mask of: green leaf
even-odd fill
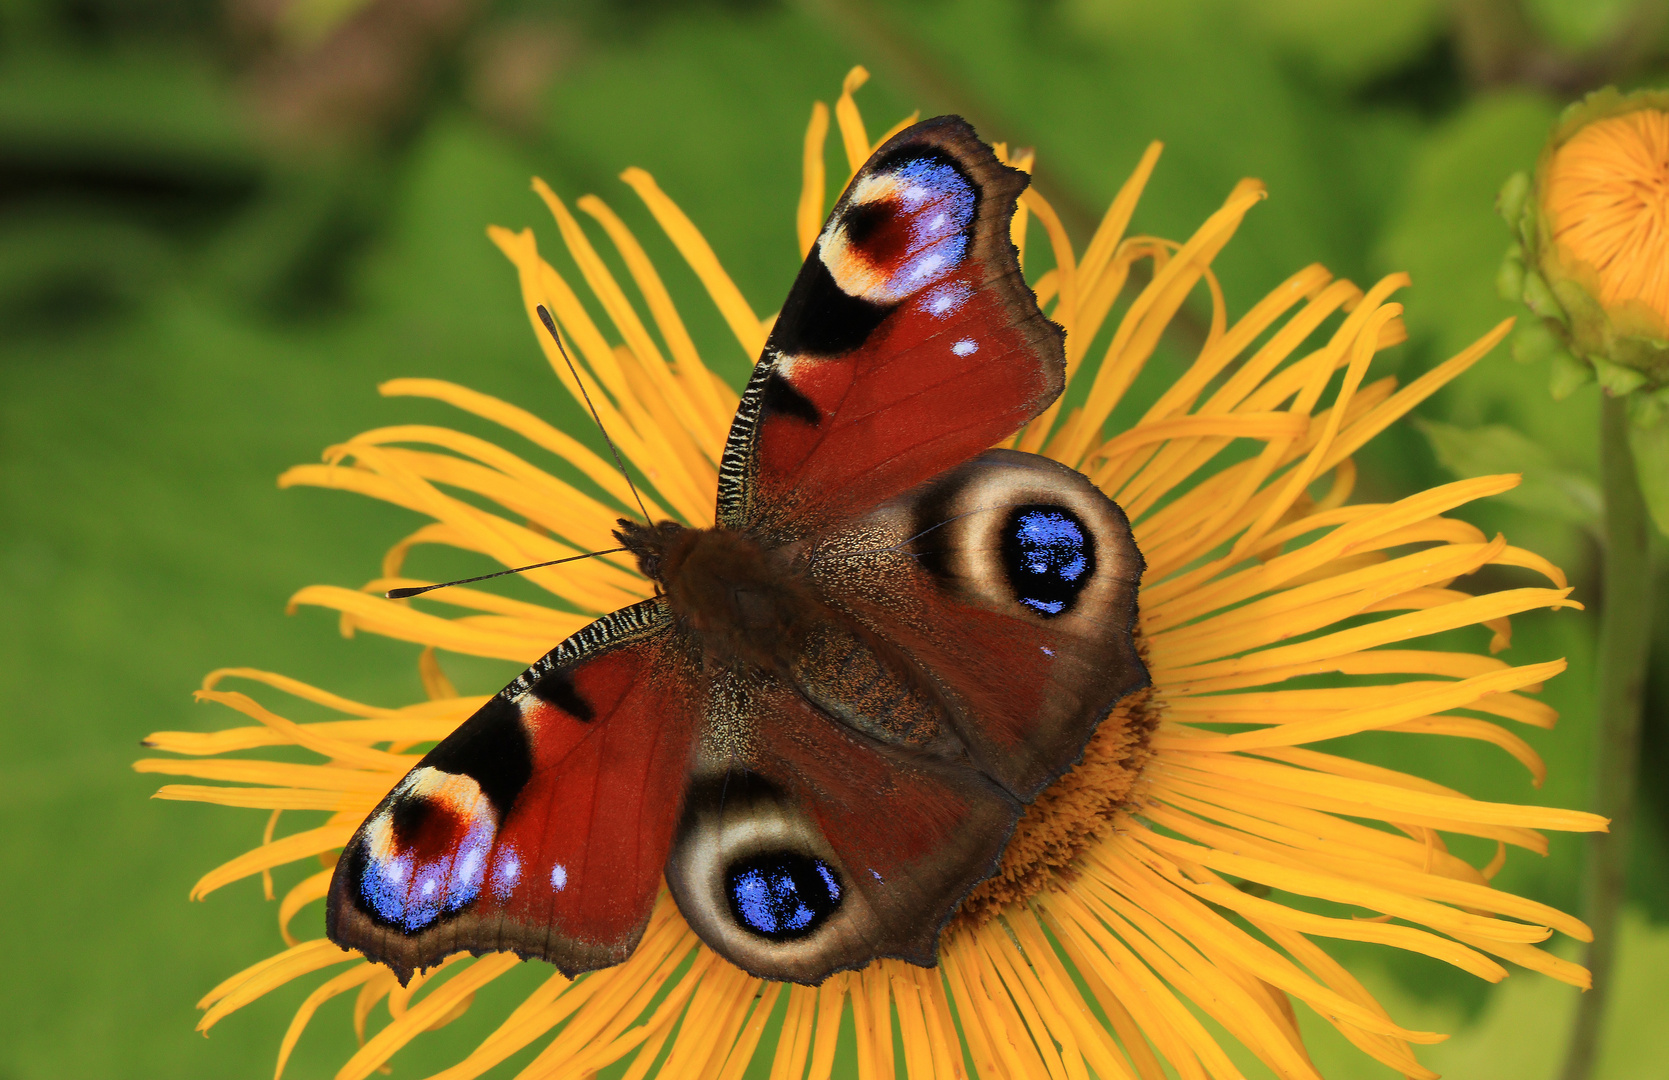
[[[1428,440],[1441,465],[1461,478],[1516,472],[1523,476],[1522,484],[1500,496],[1503,501],[1537,513],[1550,515],[1589,527],[1598,522],[1603,503],[1596,483],[1579,473],[1559,467],[1544,448],[1511,426],[1496,424],[1470,429],[1417,418],[1414,422]]]

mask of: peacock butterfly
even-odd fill
[[[884,956],[932,966],[941,929],[972,886],[992,874],[1023,807],[1077,759],[1100,720],[1148,678],[1132,639],[1142,562],[1123,511],[1079,473],[1041,456],[991,448],[1043,411],[1064,388],[1064,340],[1024,282],[1008,232],[1026,174],[1003,165],[959,117],[918,122],[881,146],[848,185],[796,279],[745,390],[721,458],[715,529],[621,521],[617,536],[655,586],[656,595],[593,622],[550,651],[429,752],[360,826],[336,864],[326,912],[329,938],[391,967],[401,979],[455,952],[510,951],[547,960],[569,975],[622,962],[641,938],[662,878],[690,926],[715,951],[756,976],[810,984]]]

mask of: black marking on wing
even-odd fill
[[[860,347],[896,306],[877,304],[842,292],[815,247],[803,267],[773,327],[771,338],[771,347],[782,355],[838,356]]]
[[[523,725],[519,708],[501,693],[491,699],[452,734],[425,757],[421,764],[474,779],[491,803],[501,819],[531,776],[533,766],[530,741]]]
[[[583,723],[590,723],[595,717],[595,708],[577,692],[572,679],[566,671],[552,670],[537,678],[532,684],[530,692],[540,700],[561,710]]]
[[[766,379],[762,400],[762,411],[771,415],[791,416],[815,427],[821,423],[822,414],[813,402],[793,386],[780,370],[773,370]]]

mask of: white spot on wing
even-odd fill
[[[553,891],[560,892],[565,888],[568,878],[567,870],[563,864],[558,863],[553,865],[550,876]]]
[[[952,351],[955,355],[964,357],[972,354],[978,349],[978,345],[974,340],[965,338],[957,341],[952,346]]]

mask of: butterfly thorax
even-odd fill
[[[667,520],[650,527],[623,519],[615,535],[636,558],[643,573],[656,583],[674,617],[699,644],[709,664],[724,667],[745,667],[782,673],[800,648],[808,621],[817,607],[802,574],[793,567],[791,557],[779,549],[766,549],[743,533],[724,529],[692,529]]]

